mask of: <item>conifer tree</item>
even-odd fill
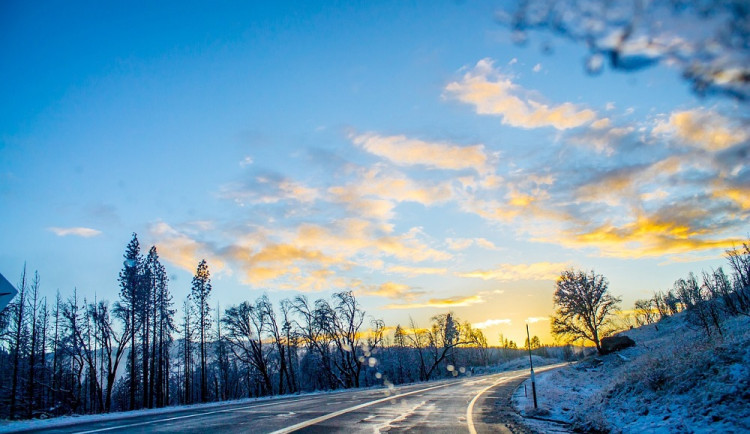
[[[133,232],[133,236],[126,248],[124,264],[123,268],[119,275],[119,279],[121,288],[120,295],[120,306],[125,312],[128,323],[126,328],[130,331],[130,335],[126,339],[130,344],[130,350],[128,367],[129,371],[128,375],[129,409],[136,409],[136,391],[138,386],[136,352],[136,334],[138,327],[137,321],[138,317],[137,313],[141,289],[142,279],[141,279],[143,264],[143,259],[140,253],[140,246],[137,238],[137,234]]]
[[[208,398],[207,374],[206,369],[207,361],[206,344],[209,337],[211,326],[211,309],[209,303],[209,299],[212,288],[208,266],[204,258],[199,264],[192,282],[191,296],[196,308],[196,313],[195,324],[199,339],[200,365],[200,398],[201,402],[206,402]]]

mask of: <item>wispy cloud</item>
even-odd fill
[[[347,181],[345,185],[330,187],[327,191],[331,196],[333,201],[343,204],[353,213],[362,217],[388,220],[394,217],[394,209],[397,204],[403,202],[414,202],[428,206],[449,201],[453,196],[452,188],[448,182],[432,183],[413,180],[401,173],[377,165],[371,168],[361,168],[354,171],[355,179]]]
[[[703,250],[718,249],[726,249],[737,243],[740,238],[736,237],[716,238],[713,230],[695,225],[696,221],[680,221],[680,215],[659,217],[642,215],[630,222],[620,225],[608,223],[597,227],[585,229],[580,232],[568,231],[564,237],[556,239],[559,243],[572,247],[596,246],[604,256],[634,258],[675,254],[692,253]],[[694,213],[695,209],[684,209],[685,212]]]
[[[392,282],[386,282],[386,283],[364,290],[364,294],[384,297],[394,299],[407,300],[411,300],[425,293],[425,291],[413,288],[408,285]]]
[[[511,319],[489,319],[482,322],[472,324],[473,327],[481,329],[489,328],[489,327],[501,325],[507,325],[511,324]]]
[[[226,266],[225,261],[221,259],[215,254],[214,249],[210,244],[199,242],[187,234],[163,222],[159,222],[151,225],[149,233],[159,251],[160,256],[183,269],[189,271],[195,271],[198,264],[202,259],[206,259],[213,273],[219,272],[225,270]]]
[[[527,323],[531,324],[539,322],[548,321],[550,320],[549,317],[529,317],[524,321]]]
[[[656,134],[673,135],[679,140],[708,151],[720,151],[726,149],[750,138],[746,129],[737,121],[733,121],[711,110],[699,109],[673,112],[668,120],[660,122],[652,131]]]
[[[309,187],[301,183],[276,174],[265,174],[257,176],[246,182],[236,182],[224,185],[218,194],[222,198],[232,200],[239,205],[243,206],[255,204],[272,204],[284,201],[293,201],[306,204],[313,203],[319,196],[319,192],[314,188]]]
[[[52,232],[58,236],[77,236],[87,238],[94,237],[100,235],[102,232],[98,230],[90,228],[82,227],[69,227],[65,228],[59,227],[49,227],[48,230]]]
[[[424,302],[418,302],[406,304],[390,304],[384,307],[386,309],[401,309],[424,308],[441,308],[462,307],[482,303],[484,300],[481,295],[472,295],[470,296],[459,296],[444,298],[434,298]]]
[[[188,229],[192,223],[180,230],[162,222],[152,225],[151,234],[165,259],[187,270],[192,270],[201,258],[207,258],[214,269],[230,273],[234,270],[242,270],[240,280],[246,284],[257,287],[268,285],[281,289],[293,289],[303,291],[317,291],[340,288],[362,288],[366,291],[377,295],[395,294],[398,289],[406,290],[394,283],[376,288],[351,278],[344,277],[344,272],[356,267],[383,270],[385,257],[392,262],[417,263],[423,261],[440,261],[449,259],[452,255],[430,247],[422,240],[423,234],[418,227],[403,233],[394,233],[392,226],[361,219],[336,220],[330,225],[304,223],[291,230],[272,230],[259,226],[233,230],[223,237],[233,241],[223,246],[200,242]],[[393,264],[392,271],[400,271],[404,274],[446,273],[439,268],[421,267]],[[422,292],[412,289],[408,293],[417,295]]]
[[[590,109],[582,108],[568,102],[556,105],[543,102],[531,92],[514,83],[509,76],[502,74],[499,69],[495,68],[492,59],[485,58],[481,60],[463,76],[461,80],[449,83],[444,90],[446,96],[474,106],[477,114],[500,116],[505,124],[524,128],[553,127],[559,130],[563,130],[580,126],[592,121],[596,118],[596,113]]]
[[[512,281],[525,280],[554,280],[559,276],[560,272],[566,269],[570,263],[559,263],[541,262],[530,264],[501,264],[496,269],[488,270],[477,270],[470,272],[456,273],[459,277],[478,278],[485,280]]]
[[[468,248],[473,245],[489,250],[500,250],[494,243],[490,241],[485,238],[449,238],[445,240],[448,245],[448,248],[452,250],[463,250]]]
[[[350,136],[353,143],[370,153],[384,158],[398,165],[407,166],[423,166],[436,169],[455,170],[472,169],[480,173],[488,172],[488,156],[483,145],[460,146],[455,144],[444,142],[431,142],[410,138],[403,135],[385,136],[374,133],[366,133]]]
[[[447,269],[443,268],[427,267],[416,267],[400,265],[397,265],[388,267],[386,271],[390,273],[395,273],[405,275],[411,277],[423,275],[443,275],[447,273]]]

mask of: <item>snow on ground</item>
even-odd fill
[[[624,332],[636,342],[636,346],[605,356],[593,357],[574,365],[536,376],[539,409],[534,411],[531,396],[531,386],[527,380],[528,397],[524,397],[524,385],[519,388],[514,397],[514,406],[525,416],[568,422],[571,429],[606,432],[750,432],[750,317],[729,318],[723,325],[723,337],[709,340],[702,331],[686,323],[684,314],[653,324]],[[531,419],[532,428],[543,432],[559,429],[560,425]]]

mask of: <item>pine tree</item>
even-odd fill
[[[130,331],[130,335],[125,340],[130,343],[129,372],[129,409],[136,409],[136,391],[138,386],[136,352],[136,332],[139,327],[137,323],[138,316],[137,313],[141,289],[142,279],[143,258],[140,253],[140,248],[136,233],[133,233],[133,237],[126,247],[124,266],[119,275],[119,279],[121,288],[120,295],[120,306],[125,311],[128,323],[126,328]]]
[[[199,336],[200,368],[200,401],[205,403],[208,399],[208,392],[206,367],[207,363],[206,344],[209,336],[211,325],[211,309],[209,303],[209,298],[212,288],[208,266],[204,258],[199,264],[192,282],[191,296],[197,310],[196,320],[196,328]]]
[[[149,406],[155,405],[160,408],[168,403],[169,365],[168,353],[172,340],[172,334],[175,330],[174,317],[175,311],[172,307],[173,303],[168,287],[168,278],[165,268],[159,261],[156,247],[151,247],[147,262],[152,284],[152,324],[152,329],[151,382],[149,387],[152,395],[149,399]]]

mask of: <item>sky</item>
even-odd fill
[[[267,294],[275,302],[301,294],[313,299],[352,289],[368,315],[395,324],[427,326],[431,316],[449,311],[483,330],[494,345],[500,333],[523,343],[526,322],[547,343],[555,279],[566,268],[593,270],[607,277],[613,294],[622,297],[624,309],[692,272],[722,266],[724,250],[747,238],[750,212],[747,106],[728,98],[697,97],[675,69],[666,64],[633,72],[605,71],[596,77],[585,73],[586,47],[540,33],[520,46],[497,20],[498,4],[486,2],[157,2],[46,2],[42,5],[7,0],[0,5],[0,185],[0,273],[17,283],[24,265],[40,273],[42,293],[52,299],[57,289],[67,298],[75,287],[81,297],[116,300],[125,247],[135,231],[144,251],[156,244],[178,306],[187,295],[197,264],[205,257],[213,277],[213,302],[224,307]]]

